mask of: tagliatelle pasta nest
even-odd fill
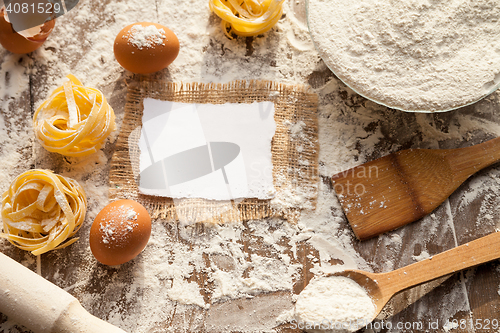
[[[114,111],[107,102],[101,91],[88,87],[84,87],[78,79],[70,74],[67,81],[62,86],[57,88],[50,96],[35,112],[33,120],[33,126],[36,137],[43,147],[49,151],[58,153],[67,156],[84,156],[94,153],[102,147],[106,139],[116,128]]]
[[[54,249],[63,248],[75,242],[79,238],[72,238],[80,228],[85,218],[87,203],[85,192],[76,180],[55,174],[48,170],[34,169],[19,175],[11,184],[9,188],[2,196],[2,202],[1,213],[3,225],[3,233],[0,233],[0,237],[5,238],[18,248],[29,251],[36,256]]]
[[[222,29],[229,38],[232,38],[230,34],[232,32],[240,36],[254,36],[268,31],[278,22],[282,15],[283,11],[282,6],[285,0],[209,0],[209,5],[211,10],[222,19]]]

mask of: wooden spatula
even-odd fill
[[[445,200],[469,177],[476,172],[500,160],[500,137],[471,147],[455,149],[413,149],[403,150],[355,167],[333,176],[332,181],[336,193],[341,203],[348,220],[357,237],[361,240],[365,240],[380,234],[397,228],[419,219],[430,213]]]

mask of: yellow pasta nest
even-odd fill
[[[21,249],[30,251],[35,255],[39,255],[54,249],[63,248],[75,242],[78,238],[69,239],[78,231],[84,221],[87,205],[86,196],[84,190],[75,180],[58,175],[48,170],[34,169],[19,175],[12,183],[9,188],[2,196],[2,202],[1,213],[3,225],[3,231],[0,236],[9,240],[12,244]]]
[[[70,74],[67,81],[62,86],[57,88],[50,96],[35,112],[33,120],[33,125],[36,137],[43,147],[49,151],[59,153],[66,156],[85,156],[93,153],[100,149],[111,132],[116,129],[114,112],[107,102],[101,91],[93,88],[84,87],[78,79]]]
[[[222,28],[226,35],[231,38],[230,32],[240,36],[254,36],[268,31],[276,24],[281,17],[283,12],[282,6],[285,0],[209,0],[210,9],[218,16],[222,19]]]

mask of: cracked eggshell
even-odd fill
[[[91,227],[89,241],[91,250],[94,256],[100,263],[111,266],[123,264],[135,258],[146,246],[150,237],[151,231],[151,219],[149,214],[145,208],[137,202],[132,200],[118,200],[107,205],[97,214]]]
[[[55,19],[48,21],[41,25],[18,32],[14,30],[8,18],[7,12],[5,11],[5,7],[0,8],[0,43],[4,48],[13,53],[24,54],[32,52],[40,47],[45,41],[55,26]]]

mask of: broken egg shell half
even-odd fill
[[[134,200],[118,200],[107,205],[97,214],[91,227],[89,241],[91,250],[94,256],[100,263],[111,266],[119,265],[127,262],[135,258],[146,246],[150,237],[151,231],[151,218],[145,207]]]
[[[7,12],[5,11],[5,7],[0,8],[0,43],[4,48],[13,53],[20,54],[24,54],[32,52],[42,46],[42,45],[52,31],[55,25],[55,19],[48,21],[43,24],[20,32],[16,32],[13,27],[8,18]]]
[[[114,42],[114,55],[119,64],[125,69],[134,73],[143,74],[153,73],[161,70],[167,67],[175,60],[178,55],[180,47],[178,38],[172,30],[160,24],[149,22],[137,22],[129,25],[123,28],[117,35]],[[149,27],[154,26],[159,31],[163,29],[164,38],[161,39],[161,43],[151,43],[147,46],[137,46],[133,41],[133,26]]]

